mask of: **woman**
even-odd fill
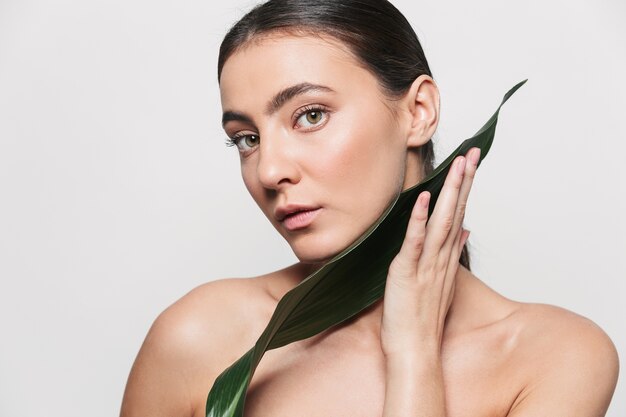
[[[224,129],[240,153],[243,182],[260,208],[293,249],[300,262],[281,270],[254,278],[216,280],[193,290],[157,317],[131,371],[122,407],[122,416],[202,416],[208,391],[216,377],[255,343],[281,296],[355,240],[374,222],[401,191],[419,182],[433,170],[433,137],[439,118],[439,94],[415,33],[401,13],[385,0],[352,0],[270,1],[252,10],[233,27],[222,43],[218,66]],[[616,383],[618,368],[616,351],[604,332],[585,318],[555,307],[514,302],[494,292],[471,273],[465,242],[469,233],[460,227],[480,152],[475,148],[455,161],[427,225],[428,193],[422,193],[415,205],[402,248],[389,267],[385,298],[350,321],[310,338],[267,353],[254,376],[246,399],[246,416],[342,415],[349,416],[524,416],[551,415],[604,416]]]

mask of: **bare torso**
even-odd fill
[[[547,409],[558,410],[560,415],[602,416],[606,410],[617,380],[618,364],[615,349],[605,333],[592,322],[571,312],[552,306],[514,302],[497,294],[461,266],[457,272],[455,295],[446,319],[441,354],[447,417],[509,416],[522,417],[540,414]],[[307,274],[302,265],[297,265],[256,278],[219,280],[205,284],[193,290],[164,311],[154,323],[133,366],[122,405],[121,417],[146,416],[204,416],[207,395],[216,377],[253,346],[269,320],[280,297]],[[313,337],[266,353],[253,378],[247,395],[245,417],[299,417],[381,417],[385,398],[385,361],[380,344],[380,323],[383,307],[381,301],[350,321]]]
[[[262,416],[346,416],[379,417],[382,413],[385,388],[384,358],[380,347],[379,328],[375,322],[380,319],[381,307],[379,303],[354,320],[317,336],[266,353],[255,374],[247,395],[245,415],[249,417]],[[553,307],[526,305],[505,299],[490,289],[462,267],[457,278],[457,287],[444,338],[442,352],[447,408],[449,416],[506,416],[532,373],[526,360],[525,339],[529,334],[528,324],[531,316]],[[279,271],[249,283],[258,287],[259,297],[246,302],[246,308],[257,311],[258,321],[250,324],[249,337],[225,341],[224,352],[229,352],[226,366],[216,366],[215,357],[206,357],[206,369],[211,371],[205,375],[203,383],[196,387],[195,417],[203,416],[207,392],[213,380],[227,365],[251,347],[267,322],[280,296],[293,285],[292,277],[289,272]],[[226,349],[227,344],[234,348]]]
[[[369,335],[362,338],[352,329],[344,328],[282,350],[269,352],[259,368],[248,394],[246,416],[347,416],[378,417],[382,415],[385,387],[384,361],[378,341]],[[512,344],[515,337],[512,320],[505,319],[486,327],[448,338],[443,347],[443,364],[449,416],[505,416],[520,390],[520,379],[512,376],[517,372]]]

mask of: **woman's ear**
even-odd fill
[[[439,121],[439,111],[440,99],[438,87],[434,81],[430,76],[424,74],[415,79],[409,90],[404,98],[406,101],[404,104],[410,118],[410,124],[407,136],[407,147],[418,147],[423,145],[429,141],[435,132]]]

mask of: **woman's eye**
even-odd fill
[[[324,109],[318,108],[313,108],[309,109],[306,109],[297,117],[296,122],[296,127],[303,127],[305,128],[310,127],[314,127],[320,125],[328,117],[327,113]]]
[[[243,153],[248,151],[257,146],[261,138],[257,135],[247,134],[249,135],[242,135],[233,137],[228,139],[229,146],[237,146],[238,150]]]

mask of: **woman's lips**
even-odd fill
[[[290,214],[285,216],[282,222],[286,229],[291,231],[301,229],[309,226],[313,221],[321,209],[322,208],[316,208],[318,209],[305,210]]]

